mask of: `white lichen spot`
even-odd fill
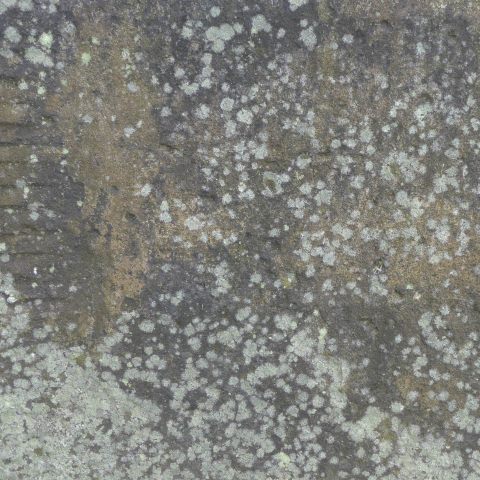
[[[135,93],[139,91],[139,89],[138,85],[133,82],[129,82],[127,85],[127,88],[130,92]]]
[[[206,37],[212,44],[212,48],[214,52],[218,53],[224,50],[225,46],[225,43],[232,39],[235,34],[235,29],[230,25],[225,23],[220,25],[220,27],[213,26],[209,28],[206,32]]]
[[[172,112],[170,108],[171,107],[165,106],[161,108],[160,116],[164,118],[169,116],[173,113]]]
[[[401,190],[396,193],[395,198],[397,203],[403,207],[410,208],[411,214],[414,218],[421,216],[424,212],[421,201],[416,197],[412,199],[408,196],[408,193],[403,190]]]
[[[276,458],[278,462],[281,466],[286,467],[291,463],[291,459],[290,458],[287,454],[283,452],[278,452],[280,453],[276,454]]]
[[[387,181],[395,181],[396,177],[392,168],[392,164],[398,165],[404,181],[410,183],[416,179],[417,175],[422,175],[426,173],[426,168],[415,156],[410,156],[405,152],[402,151],[398,152],[391,152],[383,164],[380,172],[383,179]]]
[[[44,47],[48,49],[50,49],[52,45],[53,41],[53,36],[51,32],[45,32],[41,34],[39,38],[39,43]]]
[[[268,33],[272,30],[272,26],[268,23],[264,16],[260,14],[253,17],[251,31],[252,35],[254,35],[258,33],[263,31]]]
[[[134,127],[129,126],[124,128],[124,133],[125,137],[129,138],[136,130]]]
[[[372,131],[367,127],[368,128],[364,128],[360,133],[360,140],[364,143],[369,143],[371,140],[373,136],[373,135]]]
[[[325,188],[324,189],[325,185],[323,182],[319,181],[317,184],[317,189],[319,189],[319,191],[315,197],[314,198],[314,199],[318,206],[323,205],[328,205],[330,204],[333,192],[330,190]]]
[[[149,184],[145,184],[140,190],[137,195],[144,197],[146,197],[150,194],[152,190],[152,186]]]
[[[221,9],[217,6],[212,6],[210,10],[210,15],[214,18],[218,17],[220,15],[221,11]]]
[[[353,235],[353,231],[349,228],[338,223],[332,227],[332,232],[343,237],[344,240],[349,240]]]
[[[447,191],[450,186],[458,191],[459,184],[456,178],[457,173],[457,169],[454,165],[446,170],[444,174],[440,176],[436,176],[434,179],[434,192],[438,194],[443,193]]]
[[[190,26],[186,25],[184,25],[181,32],[181,36],[186,39],[188,39],[192,38],[193,34],[193,30]]]
[[[160,221],[164,222],[165,223],[170,223],[172,219],[172,218],[169,212],[169,206],[167,201],[163,200],[161,203],[160,208],[160,212],[161,212],[159,216]]]
[[[253,115],[251,111],[247,109],[242,109],[237,113],[236,117],[239,122],[247,124],[251,124],[253,119]]]
[[[307,48],[307,49],[312,50],[316,46],[317,42],[317,38],[312,26],[310,26],[310,27],[301,31],[300,35],[300,39]]]
[[[33,5],[32,0],[18,0],[17,5],[17,6],[20,10],[24,12],[33,10]]]
[[[204,224],[197,216],[191,216],[186,219],[184,223],[187,228],[192,231],[196,231],[201,229]]]
[[[347,430],[351,438],[356,442],[360,442],[366,440],[375,440],[377,433],[376,429],[377,429],[386,417],[386,415],[376,407],[369,406],[361,419],[356,422],[345,422],[341,427]]]
[[[272,172],[267,171],[263,173],[263,184],[265,188],[262,192],[262,194],[268,197],[274,196],[283,193],[283,189],[282,185],[290,180],[290,177],[286,174],[279,174]]]
[[[296,165],[299,169],[303,169],[309,166],[312,161],[313,160],[309,157],[305,155],[302,155],[298,157],[295,163],[296,163]]]
[[[234,100],[232,98],[226,97],[224,98],[223,98],[220,104],[220,108],[224,111],[229,112],[233,109],[234,104]]]
[[[256,284],[257,284],[261,283],[262,279],[262,278],[261,274],[257,273],[253,273],[250,278],[250,282]]]
[[[309,0],[289,0],[289,2],[290,10],[293,11],[297,10],[300,7],[307,4]]]
[[[21,36],[16,28],[12,26],[10,26],[5,29],[4,34],[4,38],[10,42],[13,43],[17,43],[21,40]]]
[[[175,78],[181,79],[182,78],[185,76],[185,71],[184,69],[180,67],[176,67],[174,73]]]
[[[2,14],[10,8],[14,6],[16,4],[16,0],[0,0],[0,14]]]
[[[383,286],[382,280],[386,279],[385,275],[380,276],[378,275],[373,275],[370,280],[370,292],[375,295],[385,296],[388,294],[388,290]]]
[[[319,332],[318,336],[320,341],[323,341],[326,337],[328,332],[327,328],[323,327],[319,329]]]
[[[197,82],[187,83],[189,82],[184,82],[183,84],[182,82],[181,88],[185,93],[186,95],[190,96],[198,92],[199,88],[199,86]]]
[[[400,413],[404,410],[404,406],[399,402],[393,402],[391,405],[391,409],[393,413]]]
[[[83,52],[81,55],[81,59],[82,65],[86,65],[85,66],[89,64],[91,60],[91,54],[88,52]]]
[[[423,103],[416,109],[414,114],[417,120],[422,125],[424,121],[427,117],[432,111],[432,105],[429,103]]]
[[[204,120],[208,118],[210,113],[210,109],[207,105],[203,104],[202,104],[196,109],[195,114],[195,116],[200,119]]]
[[[426,52],[424,44],[421,42],[417,42],[416,47],[416,52],[418,56],[422,56],[425,55]]]
[[[335,264],[336,256],[334,251],[329,251],[325,253],[324,253],[322,257],[322,259],[323,263],[329,266],[333,266]]]
[[[247,319],[250,316],[251,312],[251,308],[249,307],[244,307],[236,311],[235,317],[237,321],[243,321]]]
[[[41,65],[45,67],[52,67],[53,63],[52,59],[42,49],[32,46],[27,48],[25,52],[25,56],[26,60],[32,63],[37,65]]]
[[[274,320],[276,327],[282,331],[293,330],[297,327],[297,322],[294,317],[288,314],[284,313],[285,314],[279,314],[275,315]]]
[[[8,311],[8,307],[7,303],[2,296],[1,298],[0,296],[0,315],[3,315],[7,313]]]
[[[143,320],[138,326],[140,330],[146,333],[152,333],[155,327],[155,325],[152,321],[148,320]]]
[[[330,145],[332,149],[336,149],[340,148],[341,144],[341,141],[338,139],[333,139]]]

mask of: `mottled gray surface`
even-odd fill
[[[0,480],[146,480],[480,480],[480,288],[480,77],[480,4],[475,0],[226,0],[0,0]]]

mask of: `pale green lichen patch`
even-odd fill
[[[87,65],[90,63],[91,59],[91,54],[88,52],[83,52],[81,55],[81,61],[83,65]]]
[[[223,51],[225,47],[226,42],[230,41],[234,37],[236,32],[233,27],[229,24],[223,23],[219,27],[215,26],[210,27],[205,33],[206,37],[212,44],[212,48],[214,52],[219,53]]]
[[[25,56],[26,60],[34,64],[39,65],[46,67],[53,67],[53,62],[50,56],[43,50],[39,48],[34,46],[29,46],[25,52]]]
[[[16,28],[12,26],[8,26],[4,31],[4,37],[9,41],[13,43],[17,43],[21,40],[21,36]]]
[[[41,34],[39,38],[39,43],[44,47],[47,49],[50,49],[53,43],[53,36],[51,32],[45,32]]]

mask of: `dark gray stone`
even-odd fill
[[[477,1],[343,0],[227,1],[195,0],[0,0],[0,479],[320,480],[480,480],[479,351],[480,332],[479,103],[480,6]]]

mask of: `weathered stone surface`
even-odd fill
[[[480,7],[478,1],[342,0],[234,0],[0,0],[0,479],[317,480],[480,480],[479,349],[480,322],[479,101]]]

